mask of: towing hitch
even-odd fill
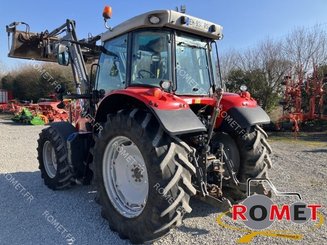
[[[220,212],[224,212],[229,211],[232,206],[231,202],[226,198],[225,197],[217,198],[210,195],[208,195],[204,197],[200,195],[196,195],[196,198],[220,210],[218,211]]]

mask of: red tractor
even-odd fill
[[[222,38],[222,26],[180,12],[169,10],[160,10],[139,15],[113,28],[107,27],[108,31],[98,36],[78,40],[75,31],[75,22],[70,20],[52,32],[32,33],[15,29],[18,24],[26,24],[22,22],[15,22],[7,26],[7,31],[12,34],[13,42],[9,57],[57,62],[62,65],[71,65],[75,78],[76,94],[57,86],[57,92],[61,100],[70,99],[72,104],[71,121],[53,123],[41,132],[38,142],[38,154],[39,166],[45,185],[54,190],[68,189],[76,183],[88,184],[93,180],[97,189],[97,199],[102,207],[102,214],[109,222],[110,228],[134,243],[140,243],[157,239],[164,235],[173,227],[181,224],[184,214],[193,211],[189,204],[190,197],[194,196],[223,210],[229,208],[232,202],[236,202],[246,197],[246,181],[250,178],[267,178],[267,171],[271,166],[270,154],[271,149],[267,142],[267,135],[259,125],[269,123],[269,117],[246,90],[236,94],[224,92],[219,70],[218,53],[216,41]],[[111,7],[106,7],[103,15],[107,21],[111,16]],[[256,193],[266,193],[262,185],[252,186]],[[89,75],[85,64],[93,62]],[[101,47],[95,43],[101,39]]]

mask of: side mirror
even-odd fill
[[[69,64],[69,54],[67,46],[60,44],[57,47],[57,60],[58,64],[66,66],[70,65]]]
[[[95,63],[91,65],[90,76],[90,90],[91,92],[94,88],[97,89],[97,86],[96,81],[97,77],[100,66],[100,65]]]

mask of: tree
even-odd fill
[[[290,62],[283,57],[283,53],[281,49],[281,42],[270,39],[266,39],[254,48],[249,49],[243,52],[236,53],[234,52],[228,56],[228,60],[229,64],[224,66],[225,68],[232,67],[231,64],[235,67],[226,72],[224,78],[227,83],[227,86],[230,91],[238,91],[239,85],[246,84],[253,97],[257,99],[265,110],[270,111],[277,104],[281,90],[281,86],[280,86],[284,76],[291,66]]]
[[[4,63],[0,61],[0,80],[5,74],[5,67]]]
[[[320,25],[317,25],[310,29],[304,28],[298,28],[289,33],[285,39],[283,47],[283,51],[286,58],[287,57],[297,69],[301,69],[307,71],[313,68],[313,65],[327,64],[327,35],[326,30],[322,29]]]
[[[21,66],[15,70],[10,72],[1,79],[2,88],[12,91],[15,98],[23,100],[32,100],[35,102],[39,99],[43,97],[47,97],[55,92],[58,88],[58,86],[64,85],[68,93],[69,92],[74,92],[74,86],[72,82],[73,78],[70,69],[66,67],[62,67],[56,64],[33,63],[35,64]]]
[[[277,92],[274,91],[273,87],[270,87],[267,83],[265,71],[261,69],[257,69],[250,71],[244,71],[241,69],[231,70],[227,78],[227,82],[226,84],[227,88],[231,91],[235,91],[239,90],[239,87],[243,84],[247,86],[250,93],[251,93],[252,97],[256,98],[258,102],[265,110],[270,111],[275,106],[279,99]]]
[[[13,89],[13,80],[14,78],[11,73],[8,73],[2,77],[0,81],[0,85],[2,89],[4,89],[12,91]]]
[[[319,65],[319,73],[327,73],[325,69],[327,66],[327,32],[318,25],[310,29],[298,28],[289,33],[284,39],[276,41],[268,38],[251,48],[241,51],[231,50],[223,55],[221,59],[222,63],[222,72],[223,78],[226,83],[229,90],[233,92],[238,91],[241,84],[246,84],[255,99],[259,100],[265,110],[271,111],[276,106],[279,99],[282,95],[283,87],[281,83],[286,75],[298,74],[300,69],[308,73],[312,71],[313,65]]]

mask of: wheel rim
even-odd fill
[[[139,216],[143,210],[147,201],[149,188],[147,171],[144,159],[139,149],[133,141],[126,137],[122,136],[119,136],[112,139],[108,144],[105,150],[103,160],[103,178],[106,191],[111,202],[118,212],[125,217],[130,218]]]
[[[50,178],[54,178],[56,176],[57,170],[57,161],[55,151],[50,141],[46,141],[44,144],[43,149],[43,160],[45,169],[47,173]]]

